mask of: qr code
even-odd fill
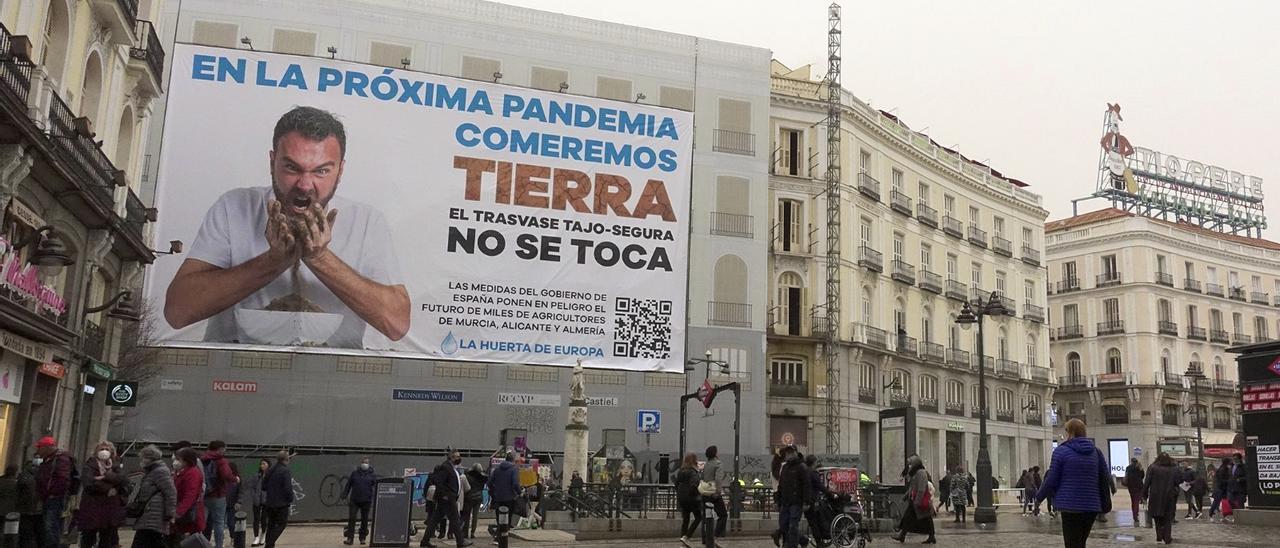
[[[671,326],[672,301],[664,300],[616,297],[614,311],[616,315],[613,348],[613,356],[618,357],[649,359],[669,359],[671,354],[672,324]]]

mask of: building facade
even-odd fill
[[[178,41],[346,60],[628,102],[642,102],[697,112],[692,184],[687,355],[729,362],[728,374],[712,368],[714,380],[744,382],[742,412],[759,414],[765,399],[764,372],[767,206],[767,153],[755,140],[768,124],[768,50],[475,0],[391,1],[305,0],[190,0],[171,6],[164,19]],[[527,431],[530,448],[551,453],[562,451],[566,408],[504,405],[499,393],[566,395],[570,377],[567,368],[505,363],[480,363],[306,354],[216,351],[187,348],[162,350],[158,360],[167,390],[156,390],[117,430],[117,439],[157,441],[224,439],[232,444],[367,449],[376,448],[494,450],[504,429]],[[605,428],[624,434],[628,449],[674,452],[678,446],[679,397],[702,382],[703,367],[688,375],[591,369],[588,361],[587,393],[598,405],[589,416],[592,446],[601,444]],[[726,394],[711,413],[690,410],[688,440],[693,449],[717,443],[727,455],[734,442],[732,399]],[[463,391],[464,403],[407,406],[391,402],[392,387]],[[741,451],[756,454],[765,451],[765,427],[761,421],[742,421]],[[662,411],[662,433],[639,435],[635,426],[639,409]],[[213,380],[256,383],[251,394],[213,390]],[[194,405],[206,411],[197,419],[184,412]]]
[[[153,25],[164,6],[163,1],[11,0],[0,3],[0,177],[4,277],[0,295],[0,460],[14,465],[31,456],[36,438],[49,434],[80,459],[105,435],[111,414],[106,404],[106,384],[128,360],[136,325],[137,295],[144,268],[156,258],[149,245],[148,226],[158,212],[145,206],[139,196],[145,173],[148,121],[161,93],[164,54]]]
[[[1149,463],[1159,451],[1167,450],[1176,458],[1197,457],[1195,420],[1199,419],[1208,456],[1228,454],[1239,426],[1236,370],[1227,347],[1275,339],[1280,330],[1280,244],[1266,240],[1222,234],[1194,226],[1138,216],[1112,208],[1046,223],[1047,253],[1051,284],[1052,361],[1061,381],[1057,401],[1061,414],[1086,420],[1092,438],[1128,442],[1131,454]],[[1202,371],[1205,378],[1194,381],[1185,375],[1190,368]]]
[[[919,453],[931,470],[976,464],[979,413],[977,367],[986,366],[990,449],[994,473],[1008,484],[1022,468],[1046,464],[1052,440],[1045,415],[1055,387],[1048,361],[1045,272],[1040,263],[1044,210],[1040,198],[1018,182],[937,144],[888,113],[874,109],[844,90],[842,115],[841,268],[841,315],[832,319],[826,312],[826,91],[806,67],[794,70],[775,62],[772,71],[769,264],[770,304],[768,409],[771,445],[796,441],[810,451],[826,449],[827,398],[838,398],[840,452],[856,454],[876,471],[878,411],[907,405],[917,410]],[[974,355],[976,334],[955,323],[964,302],[989,299],[991,292],[998,293],[1009,314],[985,319],[985,360]],[[840,347],[838,390],[831,392],[821,348],[828,328],[837,330]]]

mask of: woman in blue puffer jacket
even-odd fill
[[[1054,450],[1048,474],[1036,495],[1037,502],[1052,497],[1054,506],[1061,513],[1064,544],[1066,548],[1084,548],[1095,519],[1100,514],[1110,511],[1110,491],[1101,487],[1107,484],[1110,473],[1107,463],[1092,441],[1086,437],[1086,426],[1080,419],[1071,419],[1066,425],[1067,440]]]

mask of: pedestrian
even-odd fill
[[[813,504],[811,482],[807,468],[797,451],[792,450],[788,452],[779,476],[778,499],[780,520],[782,531],[783,548],[796,548],[800,546],[800,538],[799,525],[804,507]],[[704,466],[704,476],[706,471]]]
[[[3,475],[0,475],[0,516],[5,516],[9,513],[17,511],[18,501],[18,467],[13,465],[9,465],[5,467]]]
[[[478,462],[473,464],[465,474],[469,487],[464,498],[464,504],[462,512],[462,528],[467,538],[474,539],[484,492],[487,476],[482,465]]]
[[[907,506],[904,510],[899,527],[900,531],[899,535],[891,538],[903,543],[908,532],[929,535],[923,544],[936,544],[934,524],[932,519],[933,507],[930,498],[929,478],[921,459],[916,455],[909,457],[906,477],[910,478],[907,483]]]
[[[124,510],[128,486],[117,458],[113,444],[104,440],[96,446],[94,454],[87,458],[80,474],[82,489],[79,508],[76,513],[76,522],[80,532],[80,548],[114,548],[119,544],[118,531],[124,520]]]
[[[1195,503],[1197,511],[1193,519],[1199,519],[1203,517],[1203,500],[1208,489],[1205,476],[1197,471],[1191,485],[1192,499]]]
[[[136,516],[132,548],[168,548],[167,538],[170,533],[170,527],[176,516],[177,494],[171,470],[164,463],[162,451],[154,445],[148,445],[139,451],[140,463],[143,474],[138,489],[130,506],[130,516]]]
[[[252,513],[252,524],[254,536],[252,547],[262,546],[264,542],[266,512],[264,507],[265,495],[263,488],[263,479],[270,466],[270,462],[264,458],[259,461],[257,469],[245,482],[243,490],[244,496],[244,504],[249,505]]]
[[[1053,504],[1061,514],[1063,536],[1065,548],[1084,548],[1097,514],[1111,511],[1111,500],[1108,492],[1110,473],[1109,466],[1091,440],[1086,437],[1086,426],[1082,420],[1072,419],[1067,422],[1065,428],[1068,439],[1054,450],[1046,478],[1035,498],[1039,499],[1054,496]]]
[[[377,476],[371,465],[369,457],[365,456],[361,458],[357,466],[349,475],[341,493],[340,500],[347,500],[348,510],[348,519],[346,528],[344,532],[344,545],[353,545],[353,539],[357,531],[355,522],[357,513],[360,513],[360,526],[358,532],[359,540],[361,545],[365,544],[369,532],[368,527],[368,520],[374,493],[374,485],[377,480]]]
[[[708,498],[713,505],[716,516],[715,539],[724,538],[727,528],[727,509],[722,494],[722,475],[720,471],[722,467],[718,454],[718,446],[712,445],[705,450],[706,461],[703,468],[702,480],[711,484],[715,494]]]
[[[206,511],[206,528],[203,534],[214,541],[215,548],[223,548],[225,531],[227,527],[226,517],[227,513],[226,493],[228,485],[232,480],[232,472],[229,466],[229,462],[225,457],[225,442],[218,440],[209,441],[206,453],[199,459],[204,483],[204,504]]]
[[[1187,506],[1187,510],[1184,519],[1196,519],[1199,513],[1198,502],[1194,497],[1192,488],[1196,478],[1195,470],[1184,460],[1181,465],[1180,477],[1181,481],[1179,486],[1185,502]]]
[[[1223,501],[1227,499],[1230,481],[1231,470],[1233,462],[1230,457],[1224,457],[1212,476],[1214,479],[1209,517],[1212,523],[1215,514],[1222,511],[1221,505]],[[1226,517],[1224,513],[1223,517],[1224,521]]]
[[[950,481],[953,473],[949,471],[942,475],[938,486],[943,496],[938,497],[942,500],[938,501],[937,511],[940,512],[944,507],[951,511]]]
[[[41,546],[45,548],[58,548],[63,530],[63,514],[66,507],[67,498],[72,492],[72,478],[75,465],[71,456],[57,446],[55,439],[49,436],[44,436],[36,443],[36,452],[40,459],[36,474],[36,487],[42,510],[43,536]]]
[[[18,547],[23,548],[38,548],[43,541],[43,516],[39,497],[36,486],[36,475],[39,457],[26,462],[18,473],[16,480],[16,510],[20,514]]]
[[[460,503],[464,494],[463,481],[455,467],[461,464],[462,459],[458,452],[452,450],[446,459],[435,467],[428,478],[429,483],[433,490],[435,509],[428,521],[420,546],[429,548],[434,546],[430,541],[430,532],[436,529],[436,525],[446,520],[449,534],[452,535],[458,547],[468,546],[473,543],[460,535]]]
[[[681,514],[681,543],[688,547],[692,547],[690,540],[694,535],[702,521],[701,498],[698,492],[698,486],[701,481],[701,474],[697,468],[697,458],[694,453],[690,452],[683,457],[681,464],[674,477],[677,501]]]
[[[811,492],[810,503],[804,513],[809,526],[809,530],[817,548],[824,548],[829,540],[827,524],[822,524],[822,516],[818,508],[818,503],[826,498],[827,491],[818,469],[820,465],[815,455],[811,454],[806,456],[804,460],[809,479],[809,485]],[[801,545],[808,545],[806,541],[802,538]]]
[[[1132,516],[1135,526],[1140,523],[1140,504],[1144,497],[1144,493],[1145,485],[1144,481],[1145,473],[1137,458],[1133,458],[1126,470],[1124,478],[1124,484],[1130,496]]]
[[[1022,515],[1026,516],[1031,514],[1034,507],[1035,487],[1032,472],[1029,468],[1022,473],[1019,484],[1022,489]]]
[[[516,451],[508,451],[504,461],[500,462],[490,473],[487,483],[491,501],[490,506],[494,511],[497,518],[497,535],[499,548],[507,548],[508,538],[507,534],[516,508],[516,501],[521,495],[521,488],[518,478],[518,471],[515,465]]]
[[[1235,510],[1243,508],[1247,497],[1247,471],[1241,454],[1237,452],[1234,456],[1231,471],[1230,480],[1228,486],[1228,497],[1231,508]]]
[[[944,498],[949,499],[955,518],[955,523],[965,523],[967,519],[966,508],[969,504],[971,496],[971,487],[965,474],[963,465],[957,465],[955,472],[948,478],[943,478],[943,483],[948,486],[943,489]]]
[[[1184,481],[1183,472],[1179,472],[1167,453],[1162,452],[1146,473],[1144,484],[1144,496],[1147,501],[1148,512],[1155,522],[1156,538],[1157,542],[1171,543],[1172,520],[1176,514],[1178,494]]]
[[[1032,467],[1032,482],[1033,488],[1031,497],[1034,502],[1032,515],[1036,516],[1040,516],[1040,505],[1039,501],[1035,501],[1034,493],[1037,492],[1043,483],[1043,481],[1039,465]]]
[[[204,506],[203,483],[198,454],[194,448],[186,447],[177,452],[179,467],[175,472],[174,481],[176,492],[176,503],[174,527],[170,531],[173,544],[178,545],[183,537],[192,534],[202,534],[206,526],[206,510]]]
[[[236,531],[236,514],[241,510],[241,496],[243,484],[238,467],[235,462],[229,462],[228,466],[231,472],[231,481],[227,484],[225,496],[226,500],[225,523],[232,539],[232,547],[237,548],[245,548],[245,531]]]
[[[581,499],[584,493],[585,483],[578,471],[574,470],[572,474],[569,487],[569,492],[570,496],[579,499]]]
[[[787,465],[791,458],[797,451],[795,447],[791,445],[786,445],[778,449],[775,453],[774,465],[772,469],[773,477],[773,494],[775,506],[779,509],[778,516],[778,527],[771,533],[771,537],[775,546],[781,546],[783,537],[786,532],[787,522],[788,516],[781,511],[782,505],[779,499],[781,492],[780,488],[781,477],[783,470]]]
[[[292,475],[289,465],[292,455],[286,450],[280,450],[277,455],[275,464],[271,466],[263,476],[261,486],[263,493],[263,504],[265,519],[265,548],[273,548],[287,526],[291,507],[295,500]]]

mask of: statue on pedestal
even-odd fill
[[[568,419],[565,429],[564,460],[562,470],[564,488],[568,489],[572,477],[575,472],[581,477],[588,477],[588,466],[587,457],[589,444],[588,440],[589,428],[587,424],[587,404],[586,400],[584,372],[581,360],[578,360],[574,368],[570,385],[570,397]]]

